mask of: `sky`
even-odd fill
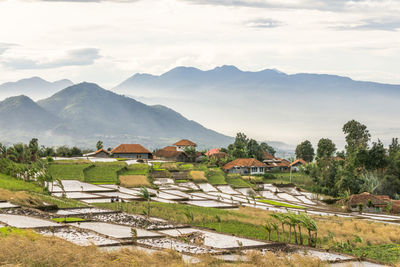
[[[400,84],[400,1],[395,0],[184,0],[11,0],[0,0],[0,83],[36,76],[52,81],[67,78],[76,83],[83,81],[95,82],[109,90],[135,73],[161,74],[177,66],[193,66],[204,70],[223,65],[234,65],[243,70],[255,71],[270,68],[274,68],[290,74],[302,72],[336,74],[350,77],[356,80],[362,80]]]

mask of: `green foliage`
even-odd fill
[[[99,150],[103,148],[103,143],[100,139],[96,144],[96,149]]]
[[[310,141],[306,140],[305,140],[297,146],[295,151],[296,155],[297,158],[301,158],[307,162],[311,162],[313,159],[315,154],[314,149]]]
[[[317,155],[317,159],[324,159],[322,158],[328,159],[332,157],[336,150],[336,146],[333,142],[333,141],[327,138],[323,138],[318,141]]]
[[[360,147],[366,149],[371,136],[366,126],[354,120],[351,120],[344,125],[342,129],[344,133],[346,136],[346,151],[348,155],[350,155],[357,151]]]

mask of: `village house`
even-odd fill
[[[292,171],[296,171],[295,172],[300,170],[300,167],[309,164],[306,161],[301,158],[300,158],[296,160],[290,164],[289,163],[289,167]]]
[[[229,173],[237,173],[243,175],[249,174],[251,175],[264,174],[267,166],[266,164],[261,162],[256,159],[252,158],[239,158],[228,163],[222,167],[223,170]]]
[[[185,152],[181,151],[178,151],[176,147],[171,146],[167,146],[162,149],[156,150],[154,154],[155,158],[161,160],[170,161],[187,162],[189,159]]]
[[[263,158],[264,158],[263,162],[267,165],[266,169],[270,171],[276,169],[281,171],[285,171],[289,170],[289,168],[290,162],[284,159],[274,157],[274,156],[267,152],[264,152]]]
[[[363,193],[354,195],[351,195],[347,203],[347,206],[349,210],[354,211],[360,211],[360,209],[360,205],[362,210],[361,211],[370,212],[380,212],[384,211],[386,207],[387,207],[391,200],[388,196],[379,196],[373,195],[367,192]]]
[[[197,146],[196,143],[195,143],[191,141],[186,139],[183,139],[179,141],[172,145],[176,146],[178,151],[185,151],[185,149],[191,147],[195,148]]]
[[[89,157],[104,158],[109,158],[111,153],[109,151],[102,149],[101,149],[97,150],[97,151],[82,155],[85,157]]]
[[[123,158],[142,159],[152,159],[153,157],[152,153],[141,145],[139,144],[122,144],[111,150],[112,157],[115,158]]]
[[[205,155],[211,158],[222,159],[227,157],[227,153],[223,152],[221,152],[219,148],[213,148],[215,149],[211,149],[206,152]]]

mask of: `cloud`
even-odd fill
[[[4,54],[5,52],[13,46],[16,46],[16,44],[6,43],[1,43],[0,41],[0,55]]]
[[[392,31],[396,31],[400,29],[400,19],[396,18],[386,18],[384,19],[371,19],[363,20],[359,22],[352,25],[342,25],[334,27],[335,29],[340,30],[373,30]]]
[[[22,58],[6,58],[0,61],[0,64],[7,68],[16,69],[46,69],[62,67],[69,66],[79,66],[90,65],[94,63],[96,59],[102,58],[99,53],[99,49],[95,48],[84,48],[80,49],[76,49],[67,51],[66,55],[60,58],[49,60],[42,60]]]
[[[110,2],[125,3],[136,2],[141,0],[36,0],[36,1],[53,2],[68,2],[75,3],[73,2],[80,3],[84,2],[88,3],[92,2],[96,3],[103,2]]]
[[[253,19],[255,20],[250,20],[245,23],[246,26],[254,28],[274,28],[282,26],[284,24],[280,21],[279,21],[272,19]]]
[[[230,6],[244,7],[265,8],[273,8],[296,9],[306,9],[319,10],[336,11],[345,9],[350,6],[353,6],[358,3],[377,2],[377,0],[328,0],[265,0],[180,0],[199,4],[217,5]]]

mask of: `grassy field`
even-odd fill
[[[207,178],[210,184],[216,185],[220,185],[227,184],[225,180],[225,176],[224,172],[220,169],[216,169],[216,168],[214,169],[210,169],[207,174]]]
[[[110,163],[95,163],[94,166],[86,169],[84,171],[85,178],[84,181],[90,183],[112,183],[114,184],[118,182],[118,178],[117,171],[121,170],[122,168],[126,167],[126,163],[122,162],[114,162]]]
[[[127,165],[127,169],[121,172],[120,175],[147,175],[149,167],[148,165],[144,164],[133,164],[128,166]]]
[[[335,251],[349,253],[355,255],[368,254],[368,257],[387,263],[396,263],[398,257],[400,240],[400,226],[355,219],[338,217],[318,216],[312,216],[316,222],[318,227],[318,247]],[[192,213],[194,219],[192,225],[214,229],[219,232],[227,233],[245,237],[254,238],[264,240],[268,239],[268,234],[264,227],[267,222],[274,222],[270,215],[274,213],[264,210],[248,207],[241,207],[237,210],[228,210],[200,207],[178,204],[157,203],[151,202],[151,216],[157,217],[179,223],[189,223],[187,216],[188,213]],[[98,206],[118,210],[121,206],[124,211],[137,213],[141,214],[146,208],[146,203],[140,202],[132,203],[111,203],[95,204]],[[348,243],[352,243],[356,236],[361,242],[355,244],[351,250],[338,247],[338,244]],[[277,235],[275,231],[271,231],[271,241],[277,241]],[[308,243],[306,230],[302,231],[304,243]],[[288,226],[285,232],[285,238],[289,239]],[[282,238],[282,234],[280,232],[280,242]],[[294,244],[294,235],[291,241]]]
[[[251,187],[252,185],[244,180],[243,180],[241,176],[237,174],[228,174],[225,180],[230,185],[235,188],[246,187]]]
[[[13,191],[21,191],[38,192],[42,192],[44,189],[37,185],[32,182],[26,182],[20,179],[17,179],[4,174],[0,174],[0,188]]]
[[[85,169],[92,165],[93,164],[82,163],[84,164],[77,164],[73,162],[72,163],[66,164],[67,163],[59,164],[51,164],[49,167],[49,171],[53,178],[64,180],[75,180],[84,181],[84,169]]]
[[[31,195],[40,199],[44,202],[50,204],[55,205],[59,208],[72,208],[87,207],[91,205],[84,203],[77,200],[65,198],[60,198],[49,195],[48,195],[41,193],[32,192]]]

